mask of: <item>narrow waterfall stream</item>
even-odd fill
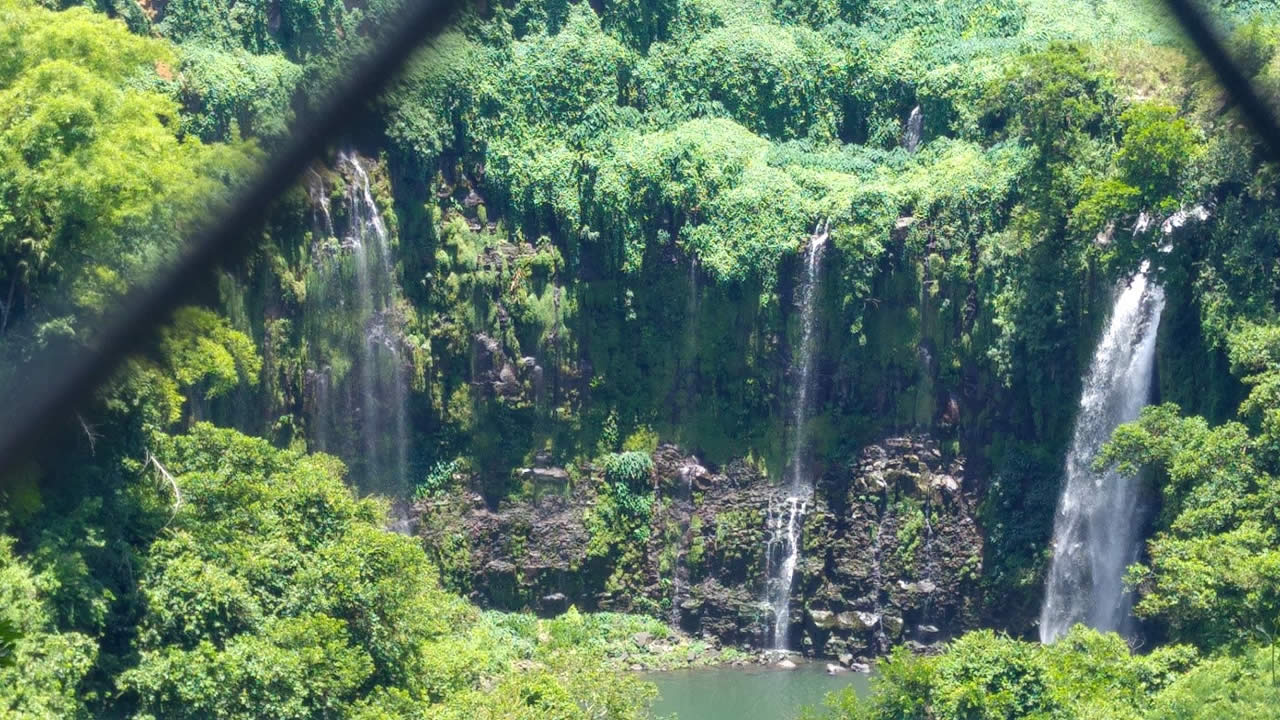
[[[828,240],[828,229],[820,224],[807,247],[805,263],[805,277],[800,289],[801,325],[802,335],[799,349],[797,386],[793,412],[793,429],[792,452],[788,470],[789,493],[780,505],[771,504],[767,521],[768,544],[766,550],[767,569],[766,600],[774,615],[773,650],[788,651],[790,628],[790,598],[795,569],[799,559],[801,526],[813,492],[813,485],[808,466],[807,426],[812,412],[811,403],[817,320],[815,309],[822,259]]]
[[[1136,419],[1148,401],[1151,388],[1157,330],[1164,305],[1163,289],[1148,282],[1147,264],[1119,292],[1106,330],[1097,346],[1083,387],[1080,407],[1066,463],[1066,479],[1055,519],[1052,559],[1040,621],[1040,641],[1053,642],[1079,622],[1103,631],[1122,630],[1130,612],[1130,600],[1123,584],[1124,569],[1136,559],[1139,543],[1139,481],[1113,472],[1095,472],[1090,463],[1118,425]]]
[[[923,130],[923,113],[921,107],[917,105],[913,109],[908,118],[905,129],[903,139],[903,147],[910,153],[915,153],[919,147],[922,138]]]

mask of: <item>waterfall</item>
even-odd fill
[[[796,394],[792,410],[793,436],[788,472],[789,490],[779,509],[771,502],[767,519],[766,569],[767,573],[766,600],[774,616],[773,650],[787,651],[790,627],[790,595],[800,550],[800,530],[813,490],[808,464],[807,426],[811,415],[812,380],[816,340],[816,304],[822,259],[828,238],[828,226],[820,225],[811,238],[806,252],[804,281],[800,288],[801,327]]]
[[[707,471],[697,463],[696,457],[690,457],[682,463],[678,473],[683,481],[683,494],[674,498],[673,507],[680,531],[680,536],[677,542],[672,579],[672,598],[669,622],[674,627],[679,627],[682,619],[681,606],[684,594],[688,588],[689,569],[685,561],[692,540],[691,535],[692,520],[695,512],[694,501],[694,479]]]
[[[907,121],[903,139],[903,146],[908,152],[913,153],[917,150],[922,138],[923,120],[922,108],[918,105],[913,108],[910,114]]]
[[[390,252],[388,231],[373,196],[369,177],[359,156],[349,151],[339,154],[339,162],[349,174],[346,199],[350,220],[347,241],[354,255],[358,286],[358,305],[364,331],[360,352],[361,432],[365,440],[367,471],[373,487],[393,497],[407,492],[407,383],[401,351],[396,302],[399,293]]]
[[[781,558],[775,570],[770,568],[769,594],[767,599],[774,616],[774,628],[772,640],[774,650],[784,651],[788,650],[790,623],[790,592],[799,555],[800,524],[808,508],[808,499],[792,494],[784,499],[782,508],[777,508],[771,499],[767,520],[767,556],[772,567],[774,556]]]
[[[351,465],[353,478],[363,490],[403,499],[409,491],[407,477],[408,430],[407,407],[408,385],[402,346],[404,320],[387,227],[373,195],[369,175],[361,158],[353,152],[339,152],[338,168],[345,180],[345,222],[340,241],[333,239],[335,229],[323,178],[316,172],[316,183],[308,183],[312,204],[317,213],[317,236],[325,236],[316,243],[316,287],[308,294],[309,314],[308,331],[314,364],[309,373],[311,380],[312,438],[319,448],[341,455]],[[334,326],[358,328],[355,338],[334,330]],[[346,313],[341,323],[325,319]]]
[[[1156,336],[1164,301],[1163,289],[1148,282],[1147,263],[1119,292],[1106,330],[1095,351],[1084,385],[1074,432],[1066,462],[1066,479],[1056,514],[1053,541],[1053,555],[1040,622],[1040,641],[1053,642],[1079,622],[1104,631],[1121,630],[1129,615],[1131,601],[1123,586],[1124,569],[1136,559],[1139,546],[1138,527],[1139,488],[1137,480],[1111,471],[1096,472],[1091,468],[1095,455],[1119,424],[1135,420],[1148,401],[1152,381]]]

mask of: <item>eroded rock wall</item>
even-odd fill
[[[771,628],[771,612],[764,600],[769,512],[786,494],[750,463],[740,459],[717,469],[668,444],[654,452],[653,495],[646,538],[606,548],[592,514],[599,512],[599,472],[593,467],[525,469],[536,499],[487,507],[478,494],[419,505],[430,546],[463,548],[452,559],[451,580],[484,606],[555,614],[573,605],[585,610],[608,609],[652,613],[693,634],[744,647],[759,647]],[[947,457],[929,435],[889,437],[864,448],[856,458],[823,473],[804,521],[803,550],[793,591],[791,647],[812,655],[874,657],[903,642],[919,650],[974,624],[983,543],[974,518],[974,499],[966,489],[963,458]]]

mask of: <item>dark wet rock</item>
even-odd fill
[[[823,610],[809,610],[809,617],[814,626],[821,629],[830,629],[836,626],[836,620],[834,612]]]
[[[610,556],[588,555],[589,533],[585,520],[595,501],[600,469],[584,465],[575,473],[555,465],[550,454],[537,454],[517,475],[545,494],[490,510],[478,499],[459,503],[450,522],[468,538],[472,598],[483,605],[512,610],[543,608],[545,598],[558,595],[581,610],[649,611],[692,635],[715,639],[719,644],[759,648],[770,635],[773,619],[763,599],[766,580],[766,519],[770,503],[778,503],[782,492],[752,464],[740,460],[716,467],[673,445],[662,445],[653,453],[655,508],[640,562],[621,587],[609,579],[616,573]],[[961,458],[950,457],[927,435],[890,437],[865,447],[851,462],[829,468],[816,482],[815,495],[803,522],[804,548],[793,582],[791,647],[824,657],[875,657],[904,642],[916,643],[922,653],[975,624],[982,545]],[[496,340],[476,336],[476,368],[498,382],[525,382],[527,358],[506,357]]]
[[[569,606],[569,602],[567,596],[563,593],[558,592],[543,596],[540,600],[540,611],[544,614],[555,616],[561,614],[567,610]]]
[[[885,615],[882,619],[882,625],[887,635],[891,638],[897,638],[901,636],[904,625],[902,618],[892,615]]]

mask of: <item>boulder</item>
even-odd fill
[[[853,665],[853,655],[850,653],[843,653],[838,656],[839,662],[843,665],[847,667]]]
[[[797,668],[797,664],[788,658],[784,658],[776,663],[775,662],[775,667],[786,670],[793,670]]]
[[[901,617],[890,615],[884,615],[881,620],[883,628],[888,635],[893,638],[898,638],[901,634],[905,623]]]
[[[638,647],[648,647],[653,641],[653,635],[647,632],[639,632],[632,635],[632,640]]]
[[[827,663],[825,667],[827,675],[833,675],[848,672],[848,668],[838,664]]]
[[[836,625],[841,629],[857,631],[868,630],[873,629],[880,621],[880,616],[875,613],[863,611],[847,611],[837,614],[836,619]]]
[[[564,593],[558,592],[546,595],[541,598],[541,605],[544,612],[559,614],[567,610],[568,606],[568,599]]]
[[[953,477],[949,475],[934,475],[931,479],[931,489],[932,493],[947,497],[955,495],[960,489],[960,483]]]
[[[849,664],[849,669],[855,672],[866,674],[871,672],[871,668],[868,664],[859,662],[853,662]]]
[[[836,626],[837,621],[833,612],[826,610],[808,610],[810,620],[814,626],[823,629],[830,629]]]

